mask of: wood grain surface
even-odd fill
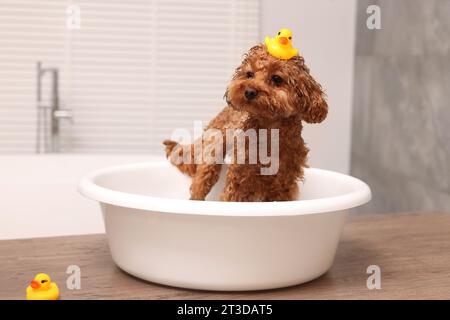
[[[350,215],[344,231],[334,264],[330,271],[318,279],[302,285],[282,289],[252,292],[216,292],[181,289],[154,284],[130,276],[115,266],[110,256],[105,235],[76,236],[0,241],[0,272],[2,279],[0,290],[0,299],[24,299],[27,285],[37,272],[49,273],[61,289],[61,299],[450,299],[450,214],[424,213],[413,214]],[[77,290],[66,289],[67,267],[75,264],[81,267],[81,289]],[[366,285],[368,275],[365,271],[369,265],[378,265],[381,269],[381,289],[369,290]]]

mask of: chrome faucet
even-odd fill
[[[36,153],[55,153],[59,152],[60,122],[61,119],[68,119],[72,121],[73,115],[71,109],[60,109],[59,88],[59,70],[55,68],[42,68],[41,62],[37,62],[37,67],[37,124],[36,147]],[[43,104],[42,93],[42,80],[45,74],[51,74],[52,80],[51,98],[48,104]]]

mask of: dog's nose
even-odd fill
[[[251,88],[247,88],[244,93],[245,97],[248,101],[252,100],[257,97],[258,91],[255,91],[257,90]]]

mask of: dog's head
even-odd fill
[[[309,123],[317,123],[323,121],[327,115],[328,107],[321,86],[312,78],[302,56],[296,56],[288,60],[280,60],[270,55],[264,45],[260,44],[250,49],[245,56],[241,65],[237,68],[232,80],[227,89],[225,96],[228,104],[235,109],[245,111],[255,116],[270,119],[276,119],[296,116]]]

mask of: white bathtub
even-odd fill
[[[150,156],[128,155],[124,156],[116,155],[80,155],[62,154],[60,155],[14,155],[0,156],[0,239],[28,238],[64,235],[99,233],[104,233],[104,228],[102,219],[98,212],[98,204],[83,197],[77,192],[76,188],[80,177],[89,171],[107,166],[158,159]]]
[[[349,176],[330,171],[315,169],[305,169],[305,182],[301,184],[301,200],[280,202],[224,202],[216,201],[225,181],[225,169],[213,189],[211,201],[188,201],[190,180],[167,162],[146,162],[102,169],[89,174],[80,181],[79,189],[82,194],[100,202],[106,227],[106,232],[112,257],[118,266],[129,273],[149,281],[179,287],[209,290],[258,290],[278,288],[302,283],[318,277],[331,267],[348,210],[370,201],[370,189],[364,182]]]

